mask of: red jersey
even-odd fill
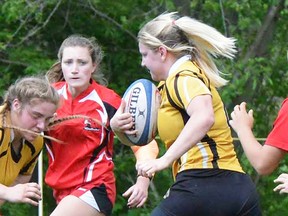
[[[111,119],[120,105],[121,101],[121,97],[111,90],[92,81],[92,84],[83,92],[74,99],[67,89],[68,86],[66,82],[60,82],[55,84],[55,88],[57,89],[63,100],[61,107],[57,111],[58,118],[76,115],[83,115],[91,117],[91,119],[79,118],[62,122],[54,127],[49,131],[49,135],[65,142],[62,144],[55,142],[51,142],[46,144],[49,155],[49,166],[45,178],[45,182],[51,187],[59,193],[63,190],[69,191],[78,188],[85,188],[85,185],[91,185],[95,187],[104,184],[107,190],[109,198],[113,204],[116,196],[115,179],[113,171],[114,165],[112,160],[113,146],[113,141],[114,135],[109,126]],[[106,127],[97,124],[92,118],[96,119],[103,123]]]
[[[271,131],[266,140],[265,144],[279,148],[285,151],[288,151],[288,134],[287,136],[288,128],[288,98],[286,98],[283,102],[281,108],[275,121],[274,122],[272,131]]]

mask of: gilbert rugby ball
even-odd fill
[[[155,138],[157,131],[157,116],[159,105],[160,107],[161,99],[160,94],[156,86],[150,81],[146,79],[139,79],[132,83],[127,89],[124,94],[123,98],[126,103],[125,112],[129,112],[132,116],[133,120],[133,125],[131,130],[138,130],[137,134],[131,135],[125,134],[126,138],[131,142],[129,144],[141,146],[147,144]]]

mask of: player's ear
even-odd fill
[[[164,46],[160,46],[158,49],[159,55],[160,53],[161,58],[164,58],[165,59],[167,54],[167,50]]]
[[[12,109],[16,111],[19,111],[21,109],[21,105],[22,105],[20,101],[16,98],[16,100],[15,98],[12,102]]]

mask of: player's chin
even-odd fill
[[[157,76],[152,73],[151,74],[151,79],[156,82],[162,81],[157,77]]]
[[[33,142],[36,138],[38,135],[36,134],[27,134],[26,136],[25,134],[25,138],[24,136],[25,140],[26,140],[30,142]]]

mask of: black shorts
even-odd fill
[[[179,173],[176,178],[176,182],[172,186],[164,199],[152,212],[151,216],[258,216],[262,216],[257,192],[254,184],[249,176],[245,174],[237,172],[225,170],[189,170]]]
[[[92,183],[90,184],[88,183],[84,186],[80,187],[71,189],[59,190],[54,190],[54,197],[56,197],[58,202],[57,203],[61,202],[61,201],[65,196],[72,195],[79,198],[80,199],[98,211],[103,213],[107,216],[110,216],[112,212],[113,205],[108,196],[107,190],[104,184],[99,185],[101,186],[95,187]]]

